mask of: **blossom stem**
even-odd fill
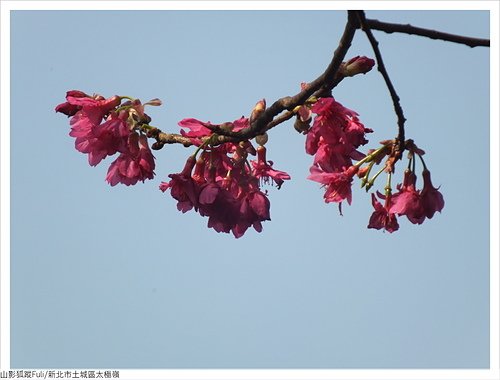
[[[201,149],[205,149],[205,146],[209,144],[210,139],[208,139],[204,141],[201,145],[197,147],[196,151],[192,155],[195,159],[197,155]]]
[[[129,96],[120,96],[120,100],[125,99],[131,100],[131,101],[135,100],[135,99]]]
[[[387,182],[385,188],[384,187],[386,197],[389,197],[392,193],[391,181],[392,177],[392,172],[389,171],[388,174],[387,178]]]
[[[422,156],[423,155],[417,154],[419,158],[420,159],[424,169],[426,171],[428,170],[424,160]]]
[[[385,171],[385,167],[382,167],[368,182],[366,186],[366,189],[367,191],[373,186],[376,179],[381,173]]]
[[[371,153],[367,155],[362,159],[355,164],[354,165],[354,166],[359,168],[362,165],[367,162],[374,162],[378,155],[386,149],[387,149],[390,144],[386,144],[388,145],[383,145],[383,146],[377,149]]]
[[[371,171],[375,163],[375,161],[371,161],[369,164],[366,174],[363,177],[361,181],[361,188],[363,188],[369,181],[368,179]]]

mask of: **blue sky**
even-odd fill
[[[386,64],[407,117],[406,134],[428,153],[425,157],[435,185],[440,185],[446,203],[443,213],[417,227],[400,218],[400,231],[392,234],[366,229],[372,209],[369,194],[356,188],[352,205],[339,216],[337,206],[324,203],[319,185],[306,179],[313,158],[304,153],[304,137],[294,132],[291,122],[271,130],[267,157],[293,177],[279,190],[270,187],[271,219],[260,234],[249,230],[241,240],[207,229],[205,219],[194,213],[180,214],[174,200],[158,190],[159,182],[180,169],[193,150],[171,145],[157,153],[156,179],[133,187],[109,187],[104,180],[109,160],[95,168],[89,167],[86,156],[75,151],[67,119],[53,110],[70,88],[91,93],[129,95],[146,101],[157,96],[165,105],[149,110],[155,126],[176,133],[179,119],[193,117],[218,123],[248,115],[257,100],[266,98],[268,103],[299,91],[300,82],[315,79],[329,63],[347,18],[344,11],[14,11],[11,16],[11,366],[21,368],[480,368],[489,367],[489,50],[404,35],[375,32]],[[377,147],[379,141],[396,136],[396,118],[381,76],[375,71],[346,80],[333,92],[338,102],[358,112],[363,123],[374,131],[366,148]],[[485,38],[489,37],[489,13],[484,11],[368,11],[367,17]],[[347,56],[373,55],[365,36],[358,32]]]

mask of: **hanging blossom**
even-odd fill
[[[411,223],[420,224],[443,210],[444,197],[432,183],[430,174],[422,158],[424,152],[416,147],[412,140],[404,140],[404,149],[408,150],[409,164],[401,184],[397,184],[397,192],[392,194],[391,176],[400,157],[396,148],[400,146],[397,139],[382,141],[380,149],[369,149],[366,155],[358,150],[368,142],[366,135],[372,131],[361,123],[356,112],[343,106],[332,97],[317,98],[312,96],[292,110],[296,115],[295,129],[306,136],[305,151],[314,157],[308,179],[320,183],[325,190],[323,197],[326,203],[337,203],[341,214],[342,202],[352,203],[352,185],[355,176],[361,178],[361,184],[368,191],[382,172],[388,174],[384,195],[377,191],[371,195],[374,209],[369,221],[368,228],[393,232],[399,229],[398,216],[406,216]],[[239,132],[252,124],[266,111],[266,103],[263,98],[256,104],[249,118],[244,117],[218,125],[192,118],[183,119],[179,123],[181,136],[187,138],[197,149],[187,160],[181,172],[168,175],[169,179],[158,186],[162,192],[168,192],[177,202],[177,209],[183,213],[193,210],[208,219],[207,226],[218,232],[231,233],[238,239],[251,228],[261,233],[263,222],[270,220],[270,203],[267,190],[260,189],[263,184],[277,185],[278,190],[291,175],[275,168],[273,161],[267,160],[267,133],[255,137],[256,149],[250,140],[221,143],[216,133],[223,131]],[[58,105],[55,110],[70,117],[70,134],[75,140],[75,148],[88,156],[90,166],[96,166],[109,156],[117,155],[109,167],[105,180],[112,186],[122,183],[128,186],[154,178],[155,160],[147,141],[156,129],[149,125],[151,119],[144,111],[146,105],[157,106],[162,103],[156,98],[142,105],[141,100],[118,96],[106,98],[100,95],[90,96],[80,90],[67,91],[65,102]],[[357,56],[341,65],[338,72],[340,78],[368,72],[375,65],[372,59]],[[424,168],[422,173],[423,189],[416,189],[415,156],[419,156]],[[380,164],[385,156],[389,156],[383,167],[369,179],[373,167]],[[302,90],[308,85],[302,83]]]
[[[405,170],[403,183],[397,186],[399,191],[393,195],[393,203],[389,211],[400,216],[406,216],[411,223],[416,224],[422,224],[426,218],[431,219],[436,212],[441,212],[444,207],[444,199],[440,191],[432,185],[430,171],[426,168],[422,171],[423,187],[420,191],[416,189],[416,175],[410,170]]]
[[[373,131],[361,123],[356,112],[345,107],[332,98],[321,98],[311,106],[311,111],[316,114],[312,126],[307,133],[306,142],[306,152],[314,157],[313,164],[310,169],[311,174],[308,179],[321,183],[326,189],[324,196],[325,202],[333,202],[340,203],[345,200],[350,204],[352,199],[351,187],[353,176],[358,172],[358,167],[353,165],[353,160],[361,160],[366,156],[356,149],[368,142],[365,135]]]
[[[390,193],[385,196],[378,192],[376,197],[372,192],[372,204],[375,209],[371,216],[369,221],[368,228],[379,229],[383,229],[391,233],[398,230],[399,226],[395,212],[390,211],[393,204],[393,200]],[[379,198],[384,200],[384,206],[378,201],[377,196]]]
[[[378,201],[373,193],[372,196],[372,203],[375,210],[371,216],[368,228],[380,229],[384,229],[389,232],[393,232],[399,228],[397,220],[397,216],[406,216],[409,221],[414,224],[422,224],[426,218],[430,219],[434,216],[436,212],[441,212],[444,207],[444,198],[438,189],[432,184],[430,172],[427,168],[422,158],[424,152],[415,147],[412,141],[409,156],[410,156],[408,169],[405,170],[402,183],[397,185],[398,191],[392,195],[389,172],[389,180],[385,188],[386,195],[384,196],[377,192],[377,196],[385,201],[383,207]],[[423,188],[418,190],[416,185],[417,179],[414,168],[410,169],[415,154],[419,155],[424,166],[422,174],[423,182]],[[419,153],[414,153],[417,149]]]
[[[144,105],[161,106],[161,101],[154,99],[142,105],[139,99],[130,100],[126,97],[114,96],[107,99],[100,95],[91,96],[79,90],[67,91],[65,102],[56,106],[55,111],[71,117],[70,122],[71,129],[69,135],[75,138],[75,147],[79,152],[87,154],[90,166],[95,166],[108,156],[119,155],[109,168],[106,179],[111,186],[121,183],[128,186],[154,177],[155,161],[148,144],[146,136],[140,131],[140,126],[148,126],[151,119],[144,111]]]
[[[160,183],[160,190],[164,192],[170,189],[170,194],[177,202],[177,209],[183,213],[193,210],[203,216],[208,218],[208,227],[223,233],[231,233],[237,238],[242,237],[249,228],[253,228],[258,232],[262,232],[262,223],[270,219],[270,203],[267,192],[261,189],[261,183],[275,183],[278,188],[291,177],[286,173],[273,168],[273,162],[266,159],[266,148],[260,144],[256,150],[250,141],[244,141],[237,143],[229,142],[215,146],[209,144],[205,138],[209,138],[215,125],[192,118],[180,120],[179,124],[183,129],[180,134],[189,138],[198,148],[197,152],[188,158],[182,171],[178,173],[169,175],[170,181]],[[249,126],[249,119],[243,117],[232,122],[224,123],[216,127],[230,129],[236,132]],[[257,160],[250,160],[249,157],[257,154]],[[262,101],[257,105],[262,108]],[[266,143],[260,139],[261,144]]]

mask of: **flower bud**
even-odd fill
[[[266,133],[256,136],[255,141],[256,141],[258,145],[264,146],[267,143],[268,139],[268,135],[269,134]]]
[[[344,76],[353,76],[362,73],[364,74],[371,70],[375,63],[373,59],[368,58],[364,56],[357,56],[342,65],[341,71]]]
[[[310,123],[311,119],[307,120],[308,121],[303,121],[300,116],[298,116],[295,121],[294,126],[295,130],[300,133],[305,134],[309,131],[310,127]]]
[[[251,124],[254,121],[265,111],[266,107],[266,103],[265,99],[263,99],[258,102],[257,103],[252,111],[252,112],[249,120]]]
[[[164,144],[163,142],[158,141],[154,142],[151,146],[151,149],[155,150],[159,150],[163,148]]]
[[[156,98],[153,99],[144,104],[145,105],[156,106],[160,106],[162,105],[162,101],[160,99]]]

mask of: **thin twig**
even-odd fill
[[[371,45],[375,55],[377,63],[377,67],[383,78],[390,93],[391,98],[393,102],[394,108],[397,118],[398,129],[396,158],[399,159],[404,150],[405,132],[404,124],[406,120],[400,103],[400,99],[390,79],[384,64],[381,53],[378,47],[378,42],[373,35],[370,28],[366,23],[364,11],[357,11],[361,29],[365,32]]]
[[[417,27],[407,24],[400,24],[383,22],[373,19],[366,19],[364,23],[365,26],[373,30],[379,30],[390,34],[395,32],[426,37],[437,40],[440,40],[462,44],[472,47],[476,47],[481,46],[486,47],[490,47],[490,40],[488,39],[476,38],[451,34],[434,30]]]

